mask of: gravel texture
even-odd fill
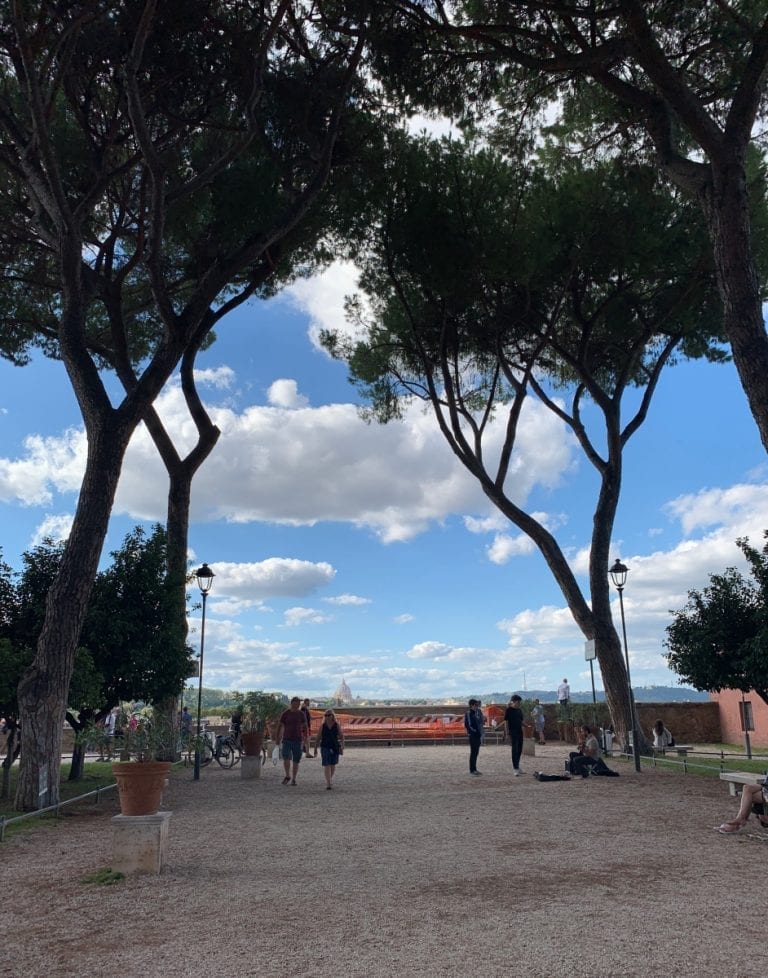
[[[711,829],[737,810],[722,782],[649,770],[637,776],[630,764],[611,762],[622,776],[540,784],[531,775],[535,768],[559,774],[565,749],[556,745],[538,748],[521,778],[513,778],[507,747],[482,748],[479,778],[469,777],[465,747],[348,748],[337,771],[334,791],[325,791],[319,758],[302,761],[298,786],[281,786],[282,767],[268,762],[259,781],[242,781],[239,772],[207,767],[196,784],[189,769],[174,770],[163,807],[173,812],[167,863],[160,876],[132,877],[109,887],[81,882],[84,876],[110,865],[113,802],[63,818],[59,824],[11,837],[0,846],[3,910],[0,916],[0,970],[5,978],[58,978],[96,973],[129,978],[182,975],[186,978],[316,976],[359,978],[434,976],[485,978],[616,978],[653,975],[742,977],[765,976],[766,917],[760,889],[767,849],[757,827],[726,838]]]

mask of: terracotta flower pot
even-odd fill
[[[247,732],[241,734],[241,740],[243,751],[247,756],[258,756],[262,750],[264,739],[264,733],[260,731],[256,732]]]
[[[153,762],[129,762],[113,763],[112,770],[117,782],[122,815],[135,816],[156,814],[160,807],[163,789],[172,762]]]

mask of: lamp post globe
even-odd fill
[[[197,732],[194,767],[194,780],[200,780],[201,713],[203,677],[204,647],[205,636],[206,604],[207,597],[212,585],[215,575],[205,562],[195,572],[197,582],[202,598],[202,610],[199,675],[196,734]]]

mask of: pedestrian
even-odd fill
[[[186,745],[191,739],[193,718],[188,707],[184,706],[182,710],[180,722],[182,744]]]
[[[508,736],[510,741],[513,771],[514,777],[519,777],[522,772],[520,768],[520,758],[522,754],[524,733],[523,732],[523,714],[520,706],[522,699],[518,694],[514,694],[511,698],[504,717]]]
[[[344,744],[343,730],[337,720],[333,710],[325,710],[324,719],[317,736],[316,747],[319,745],[323,770],[326,782],[326,790],[332,790],[332,781],[339,758],[343,754]]]
[[[531,715],[533,720],[534,728],[539,744],[543,745],[546,743],[544,731],[545,725],[545,718],[544,709],[537,697],[534,701],[534,705],[531,711]]]
[[[311,736],[311,725],[310,702],[309,698],[305,698],[302,703],[301,710],[305,717],[307,725],[307,740],[305,750],[305,756],[308,757],[313,756],[310,754]],[[314,756],[317,757],[317,743],[315,746]]]
[[[116,713],[111,709],[103,721],[103,738],[100,747],[100,760],[111,760],[113,753],[113,748],[116,724]]]
[[[560,720],[567,721],[569,717],[570,687],[567,678],[564,678],[557,688],[557,695],[559,707]]]
[[[478,776],[482,774],[477,769],[477,760],[484,733],[484,717],[482,713],[480,701],[473,698],[468,701],[468,708],[464,716],[464,724],[468,735],[470,748],[469,763],[469,775]]]
[[[304,747],[308,742],[308,732],[306,718],[300,708],[301,702],[300,697],[296,696],[291,699],[289,709],[284,711],[279,718],[276,736],[276,743],[281,746],[281,755],[284,767],[285,775],[282,781],[283,786],[289,784],[295,786],[299,765]]]

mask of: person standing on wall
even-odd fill
[[[281,714],[276,735],[276,743],[281,745],[281,756],[283,760],[285,775],[282,781],[283,786],[289,783],[295,786],[299,766],[304,746],[307,742],[308,732],[305,716],[300,708],[301,700],[296,696],[290,700],[290,707]]]
[[[557,688],[557,695],[561,720],[566,721],[569,719],[569,710],[568,710],[570,699],[570,687],[567,678],[564,678]]]
[[[510,741],[513,771],[514,776],[518,777],[522,772],[520,768],[520,758],[522,754],[524,737],[523,726],[523,714],[520,706],[522,699],[518,694],[514,694],[505,712],[506,731]]]
[[[477,760],[484,732],[484,717],[480,705],[480,701],[471,698],[468,703],[469,707],[464,716],[464,724],[468,735],[470,748],[469,763],[469,775],[478,776],[482,774],[477,769]]]

